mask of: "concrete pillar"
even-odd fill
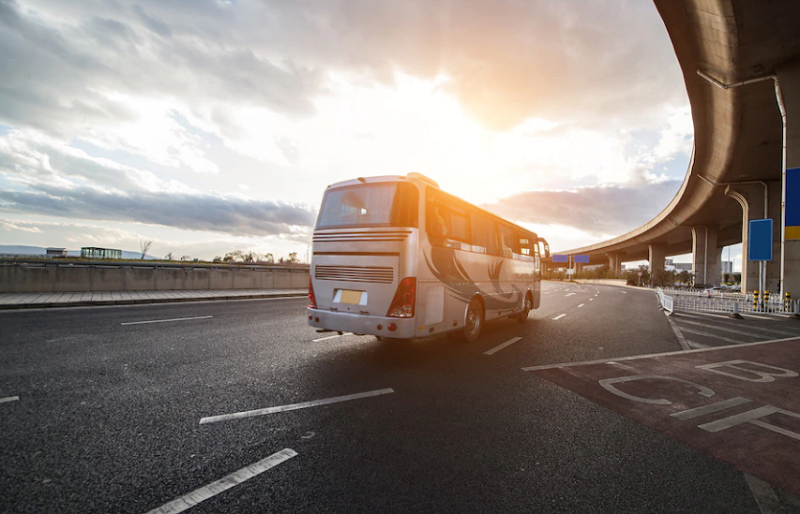
[[[748,246],[749,240],[749,220],[764,219],[765,215],[773,220],[773,261],[767,263],[766,289],[772,293],[779,292],[780,268],[780,253],[781,185],[779,181],[770,181],[761,183],[747,184],[733,184],[726,187],[725,194],[738,202],[742,208],[742,291],[751,291],[759,288],[759,262],[749,262]],[[768,207],[765,214],[764,204],[766,199]]]
[[[695,226],[691,228],[693,241],[692,248],[692,270],[694,277],[695,284],[701,284],[720,285],[721,279],[721,248],[717,247],[718,231],[718,227],[714,226]]]
[[[649,265],[651,274],[657,270],[661,271],[665,271],[665,265],[667,245],[662,243],[649,244]]]
[[[621,260],[619,255],[614,253],[607,254],[608,259],[608,263],[610,271],[618,278],[621,273]]]
[[[787,143],[786,169],[800,168],[800,62],[795,61],[791,64],[777,69],[777,74],[780,82],[787,118]],[[784,284],[783,291],[792,293],[794,299],[800,296],[800,240],[786,240],[783,252]],[[779,232],[781,229],[780,218],[778,218],[777,225]],[[799,202],[800,198],[786,199],[790,201]]]

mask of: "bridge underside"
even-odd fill
[[[769,2],[757,0],[654,0],[672,40],[683,74],[692,110],[695,138],[692,160],[684,182],[672,202],[654,219],[634,231],[609,241],[560,253],[590,255],[590,264],[609,264],[613,270],[626,261],[649,260],[653,269],[663,268],[664,258],[692,252],[694,278],[697,283],[719,284],[721,248],[731,244],[743,242],[743,288],[757,288],[758,264],[749,262],[747,251],[749,220],[771,218],[773,222],[773,260],[766,265],[766,289],[800,292],[800,240],[782,240],[782,177],[784,170],[784,127],[773,78],[779,80],[786,114],[786,169],[800,167],[800,32],[800,3],[795,0],[776,0]],[[734,88],[722,88],[697,74],[698,70]],[[759,81],[740,85],[735,84],[752,79]]]

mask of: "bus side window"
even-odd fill
[[[429,196],[426,208],[427,228],[429,240],[435,245],[460,247],[460,242],[469,243],[470,239],[469,234],[469,219],[467,213],[455,205],[449,205],[443,202],[441,196]],[[450,241],[458,242],[450,245]]]
[[[431,244],[441,246],[445,246],[448,233],[445,217],[446,213],[440,205],[436,198],[428,192],[425,211],[426,225],[426,230]]]
[[[473,212],[470,213],[471,229],[471,241],[472,245],[484,248],[488,255],[497,255],[497,251],[495,227],[495,223],[479,213]]]
[[[519,245],[521,250],[520,253],[527,256],[532,256],[532,246],[530,238],[527,236],[518,234]]]
[[[500,247],[503,257],[508,258],[513,258],[513,253],[519,253],[519,241],[515,238],[512,230],[507,226],[501,224],[499,228],[500,243]]]

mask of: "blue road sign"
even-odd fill
[[[587,263],[587,265],[590,261],[589,255],[575,255],[572,260],[576,263]]]
[[[772,250],[773,246],[772,242],[773,236],[773,220],[769,218],[765,219],[750,220],[748,237],[749,241],[748,245],[749,261],[771,261],[773,258]]]
[[[800,239],[800,168],[786,169],[786,173],[785,210],[785,239],[790,240],[795,240]]]
[[[568,263],[569,259],[568,255],[564,255],[554,254],[552,257],[552,261],[555,263]]]

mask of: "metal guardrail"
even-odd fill
[[[670,314],[674,312],[674,298],[671,296],[665,294],[661,287],[656,287],[656,294],[661,305],[662,309],[670,313]]]
[[[735,294],[711,296],[701,293],[674,291],[667,295],[662,288],[656,288],[656,294],[663,309],[671,313],[675,311],[691,311],[724,313],[734,315],[741,313],[760,314],[791,315],[800,318],[800,300],[782,300],[776,295],[770,296],[769,300],[754,300],[752,294]]]
[[[88,261],[84,260],[52,259],[31,260],[23,259],[6,259],[0,258],[0,267],[51,268],[103,268],[112,269],[116,268],[127,269],[168,269],[230,271],[270,271],[309,272],[309,265],[305,264],[285,265],[263,264],[228,264],[188,262],[180,263],[137,261]]]

